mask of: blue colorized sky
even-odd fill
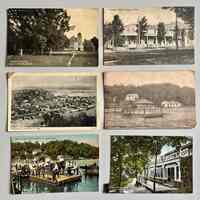
[[[161,154],[159,155],[163,155],[171,151],[175,150],[175,147],[170,146],[168,145],[164,145],[161,150]]]
[[[36,136],[38,135],[32,136],[16,136],[11,138],[11,140],[13,143],[18,142],[33,142],[46,143],[50,141],[56,141],[71,140],[80,143],[86,143],[95,146],[99,146],[98,141],[98,135],[96,134],[78,134],[70,135],[67,134],[63,135],[44,135]]]

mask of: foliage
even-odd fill
[[[93,43],[96,53],[98,50],[98,41],[97,37],[93,37],[91,40],[91,42]]]
[[[163,9],[168,9],[175,12],[176,16],[175,34],[176,46],[177,50],[178,48],[178,34],[179,30],[178,23],[178,18],[180,18],[186,22],[186,23],[190,25],[190,28],[193,30],[189,33],[193,35],[190,35],[191,40],[194,36],[193,37],[194,27],[194,7],[163,7]]]
[[[149,164],[150,159],[155,158],[155,165],[157,165],[157,157],[161,152],[162,146],[168,145],[174,147],[178,150],[180,146],[192,140],[191,138],[178,136],[179,137],[159,136],[112,136],[111,139],[111,188],[118,188],[126,186],[128,178],[137,178],[137,175],[142,173],[145,167]],[[156,169],[154,173],[156,174]],[[155,179],[154,182],[155,184]]]
[[[47,127],[87,127],[96,126],[96,116],[90,116],[83,112],[78,113],[75,115],[72,114],[66,117],[57,112],[51,111],[53,112],[46,113],[42,116],[44,120],[43,125],[45,125]]]
[[[70,17],[64,9],[21,9],[15,8],[17,9],[9,9],[7,13],[8,17],[8,54],[17,54],[20,49],[29,50],[29,53],[33,53],[37,54],[43,52],[44,50],[48,51],[51,49],[55,50],[59,49],[63,49],[65,44],[66,39],[65,32],[70,31],[69,20],[70,22]]]
[[[106,23],[108,24],[104,24],[104,27],[103,34],[104,32],[103,39],[104,44],[108,41],[112,39],[112,34],[113,36],[112,29],[112,23]]]
[[[99,155],[99,148],[86,143],[80,143],[69,140],[64,140],[62,141],[50,141],[46,143],[30,142],[21,142],[11,143],[11,153],[12,159],[18,159],[16,158],[23,159],[33,159],[34,157],[33,153],[31,153],[35,150],[42,150],[36,156],[43,158],[47,156],[51,157],[51,159],[57,159],[57,155],[62,155],[71,157],[74,159],[84,158],[87,159],[97,159]]]
[[[193,171],[192,166],[193,166],[192,161],[192,156],[188,157],[190,158],[182,158],[181,161],[181,170],[182,174],[181,175],[181,179],[183,180],[180,186],[180,188],[179,192],[186,193],[192,193],[192,187],[193,183],[192,178]]]
[[[144,15],[138,22],[137,26],[137,30],[136,31],[140,37],[140,40],[144,40],[145,33],[147,30],[148,25],[147,20],[147,19]]]
[[[91,40],[87,40],[85,39],[83,43],[84,51],[86,51],[90,52],[94,51],[95,48],[93,42]]]
[[[165,33],[166,35],[165,24],[162,22],[158,23],[157,33],[158,41],[161,45],[161,42],[165,40]]]
[[[119,16],[120,15],[115,15],[113,18],[112,25],[112,29],[114,44],[115,47],[117,47],[119,43],[120,39],[120,35],[123,30],[124,30],[124,26]]]
[[[109,105],[114,97],[115,97],[118,103],[123,102],[127,94],[132,93],[136,93],[141,97],[139,98],[144,98],[148,99],[157,105],[160,105],[162,101],[170,101],[172,100],[181,102],[184,105],[188,106],[195,105],[195,91],[193,88],[187,87],[180,87],[176,85],[167,83],[162,83],[164,84],[151,84],[140,86],[129,85],[125,86],[121,85],[107,86],[105,86],[105,101],[106,105]]]

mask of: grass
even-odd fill
[[[98,55],[95,53],[91,54],[76,54],[72,60],[71,65],[68,63],[72,55],[69,54],[65,55],[25,55],[21,56],[17,55],[11,55],[7,57],[7,65],[10,66],[59,66],[73,66],[82,67],[98,66]]]
[[[194,64],[194,50],[192,49],[178,49],[180,50],[172,49],[162,49],[160,50],[148,50],[140,51],[134,50],[136,51],[122,52],[105,52],[104,55],[104,64],[108,66],[109,65],[152,65],[157,64],[155,65],[166,64],[164,65],[171,64]]]

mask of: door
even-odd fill
[[[170,168],[168,168],[168,181],[170,182],[174,182],[175,178],[175,176],[174,167]]]

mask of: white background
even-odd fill
[[[199,87],[200,83],[200,71],[199,73],[200,56],[199,52],[200,48],[200,41],[199,37],[200,27],[200,2],[193,0],[126,0],[119,1],[115,0],[81,0],[13,0],[1,0],[0,5],[0,200],[7,200],[11,199],[16,200],[27,200],[31,199],[38,200],[56,200],[77,200],[81,199],[104,200],[131,200],[135,199],[142,200],[152,199],[173,200],[200,200],[200,127],[199,120],[200,118],[200,105],[199,101],[200,93]],[[165,130],[161,129],[153,130],[119,130],[111,131],[100,129],[92,132],[100,135],[100,184],[99,192],[91,193],[57,193],[26,195],[9,195],[9,180],[10,158],[10,135],[23,135],[20,133],[8,133],[6,128],[7,122],[7,89],[6,72],[12,71],[29,72],[44,72],[91,71],[101,73],[108,70],[159,70],[190,69],[195,67],[184,65],[154,66],[132,66],[110,67],[103,67],[102,62],[103,53],[102,44],[102,9],[99,10],[99,38],[100,42],[99,55],[99,68],[80,68],[56,67],[52,68],[44,67],[15,67],[6,67],[6,36],[7,32],[6,23],[6,9],[11,8],[65,8],[69,7],[84,8],[124,8],[147,7],[155,7],[158,6],[195,6],[195,57],[196,79],[196,98],[197,126],[193,129],[177,129]],[[109,170],[110,136],[112,134],[151,135],[184,135],[193,136],[193,194],[102,194],[102,184],[108,181]],[[103,90],[102,83],[99,87],[100,113],[100,120],[103,120]],[[44,132],[35,132],[33,133],[27,132],[22,134],[24,135],[32,134],[43,135],[48,134]],[[68,134],[68,132],[52,132],[49,134]],[[69,134],[73,133],[71,130]]]

